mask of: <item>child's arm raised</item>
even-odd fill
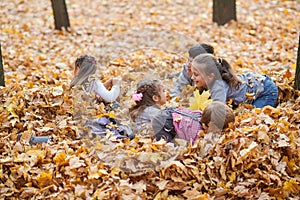
[[[118,84],[114,84],[114,79],[113,82],[114,85],[112,86],[111,90],[107,90],[103,83],[101,81],[97,80],[95,82],[94,91],[99,97],[103,98],[103,100],[107,102],[111,102],[115,101],[118,97],[120,93],[120,85]]]

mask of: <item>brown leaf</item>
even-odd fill
[[[206,194],[203,194],[196,189],[194,188],[191,190],[186,190],[183,194],[184,197],[188,199],[195,200],[207,200],[211,199],[208,194],[204,193]]]

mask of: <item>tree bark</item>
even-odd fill
[[[66,3],[65,0],[51,0],[54,17],[55,25],[55,29],[57,30],[61,30],[64,26],[66,29],[71,26],[70,25],[67,9]]]
[[[215,22],[219,25],[223,25],[227,23],[228,21],[233,20],[237,20],[236,13],[236,0],[213,0],[213,22]]]
[[[300,89],[300,33],[299,31],[299,36],[298,49],[296,65],[295,81],[294,87],[297,91],[298,90]]]
[[[1,43],[0,45],[0,86],[5,86],[4,71],[2,58]]]

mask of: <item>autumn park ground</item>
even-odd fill
[[[300,104],[299,92],[293,89],[300,27],[300,0],[263,0],[245,1],[237,0],[237,21],[232,21],[221,27],[212,22],[212,1],[204,0],[176,1],[137,0],[133,1],[103,0],[66,1],[71,25],[68,31],[54,31],[54,20],[50,1],[16,0],[0,1],[0,39],[5,75],[6,87],[0,87],[0,199],[262,199],[300,199],[300,140],[299,136]],[[128,122],[128,109],[133,103],[130,97],[138,80],[144,77],[155,77],[161,79],[169,91],[176,80],[169,75],[179,71],[186,60],[186,51],[192,45],[200,42],[210,43],[215,49],[216,56],[225,58],[238,73],[253,71],[269,75],[279,87],[279,99],[277,108],[267,107],[258,110],[248,106],[241,106],[235,110],[236,119],[235,128],[226,130],[224,134],[208,155],[202,155],[203,146],[198,144],[186,146],[178,140],[178,144],[168,144],[163,141],[154,141],[144,136],[149,130],[141,130],[133,140],[118,140],[110,137],[92,139],[85,137],[78,139],[76,121],[71,117],[74,113],[73,100],[74,94],[68,87],[72,78],[75,59],[82,54],[89,54],[96,57],[99,65],[99,78],[106,80],[112,76],[123,76],[122,89],[119,100],[121,107],[111,113],[106,113],[105,106],[101,104],[94,115],[108,114],[115,115],[125,123]],[[169,99],[167,105],[189,107],[189,97],[193,94],[188,88],[177,100]],[[54,139],[50,144],[29,145],[28,141],[31,135],[41,136],[52,135]],[[23,133],[21,140],[17,141],[17,134]]]

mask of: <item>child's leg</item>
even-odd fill
[[[276,104],[278,97],[278,89],[274,82],[268,77],[267,76],[264,82],[264,91],[261,95],[261,96],[256,99],[253,103],[254,106],[258,108],[261,108],[265,106],[269,105],[274,107]]]

